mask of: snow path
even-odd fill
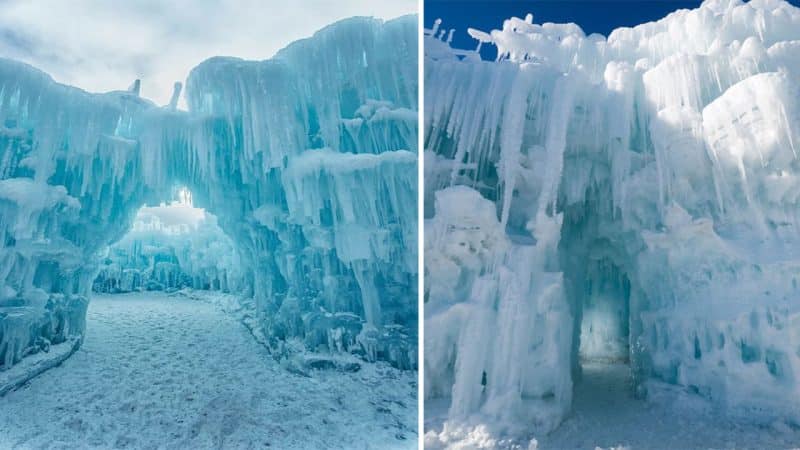
[[[636,399],[632,393],[629,366],[622,364],[583,363],[584,374],[583,381],[576,386],[572,411],[560,427],[547,436],[537,437],[539,450],[556,449],[593,449],[597,446],[603,448],[650,449],[785,449],[800,447],[800,432],[786,429],[761,427],[750,424],[741,424],[719,416],[707,410],[705,403],[687,396],[680,397],[681,401],[670,404],[654,403]]]
[[[281,368],[239,323],[210,304],[160,293],[117,295],[95,295],[90,303],[87,319],[87,336],[81,349],[61,365],[44,373],[19,389],[0,398],[0,448],[253,448],[304,449],[321,448],[384,449],[417,447],[416,419],[417,415],[416,372],[401,372],[383,364],[363,364],[360,372],[314,371],[312,378],[294,375]]]

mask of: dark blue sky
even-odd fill
[[[477,42],[466,33],[467,26],[487,31],[501,28],[504,20],[513,16],[524,18],[528,12],[533,13],[535,23],[553,22],[558,23],[575,22],[588,34],[599,33],[607,37],[613,29],[623,26],[631,26],[659,19],[678,9],[692,9],[698,7],[703,1],[673,0],[487,0],[424,0],[425,27],[430,28],[437,17],[443,18],[443,27],[456,29],[453,42],[454,46],[460,48],[473,48]],[[497,53],[493,45],[485,45],[481,54],[488,59],[493,59]],[[800,6],[800,0],[790,0],[791,4]]]

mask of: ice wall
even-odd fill
[[[140,205],[167,200],[174,185],[186,186],[194,195],[194,202],[219,218],[219,226],[232,241],[240,257],[244,283],[241,295],[254,297],[261,326],[277,356],[286,350],[288,341],[298,341],[307,348],[357,352],[369,360],[382,359],[404,369],[416,366],[416,128],[417,54],[416,17],[408,16],[385,22],[365,17],[343,20],[285,48],[269,61],[250,62],[232,58],[211,58],[190,72],[185,88],[190,112],[176,111],[173,105],[160,108],[132,92],[93,94],[56,83],[44,73],[15,61],[0,60],[0,225],[3,246],[0,252],[0,280],[3,284],[0,308],[0,360],[6,368],[37,349],[36,342],[83,334],[85,304],[105,248],[126,234]]]
[[[448,398],[450,420],[508,423],[524,426],[538,413],[537,429],[545,431],[560,423],[571,399],[562,389],[580,378],[580,356],[630,360],[640,394],[665,382],[703,396],[724,411],[766,421],[780,419],[800,424],[800,346],[800,314],[798,218],[800,117],[800,10],[782,1],[758,0],[747,2],[707,1],[698,9],[677,11],[657,22],[615,30],[609,37],[586,35],[574,24],[535,24],[532,17],[507,19],[500,31],[468,30],[479,44],[495,44],[499,54],[497,61],[482,61],[475,51],[452,49],[443,39],[441,22],[425,33],[425,171],[426,229],[425,242],[426,398]],[[495,339],[521,339],[506,358],[479,357]],[[533,360],[537,373],[499,386],[490,373],[525,373]],[[483,301],[480,279],[504,279],[492,302]],[[510,324],[493,318],[509,307],[537,310],[538,314],[518,314]],[[535,283],[551,284],[562,300],[529,291]],[[541,255],[532,263],[517,254],[522,245]],[[466,207],[455,215],[448,203]],[[539,389],[530,391],[526,380],[535,380]],[[520,409],[527,401],[537,412]],[[518,326],[528,333],[514,336]],[[489,313],[471,314],[481,307]]]
[[[570,354],[561,350],[571,343],[571,320],[565,297],[562,274],[547,269],[556,254],[558,218],[541,220],[545,225],[533,231],[536,241],[508,236],[496,216],[494,204],[469,187],[454,186],[435,192],[435,217],[426,222],[426,276],[430,278],[426,294],[425,387],[427,396],[452,395],[450,418],[467,421],[478,409],[504,423],[546,428],[554,428],[570,403],[572,384],[568,376],[561,376],[570,369]]]

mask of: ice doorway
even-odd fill
[[[194,206],[191,191],[184,186],[175,186],[169,200],[156,205],[145,205],[139,209],[129,231],[109,246],[100,257],[99,270],[92,287],[93,293],[111,294],[150,291],[172,292],[186,288],[231,292],[239,291],[243,283],[239,258],[232,241],[219,227],[216,216]]]
[[[610,258],[602,257],[595,259],[590,259],[587,264],[585,292],[581,299],[580,342],[578,351],[580,363],[630,363],[630,301],[631,287],[629,277]]]
[[[608,223],[608,218],[614,217],[614,209],[609,200],[612,196],[608,186],[588,191],[584,202],[566,207],[563,212],[563,221],[558,249],[559,269],[563,274],[566,299],[573,317],[571,359],[573,383],[576,390],[573,397],[577,401],[578,389],[585,376],[591,376],[599,366],[622,365],[630,379],[633,342],[637,333],[637,322],[640,309],[635,297],[637,274],[628,246],[634,241],[619,232],[619,227]],[[590,367],[594,370],[584,370]]]
[[[619,418],[626,420],[643,406],[642,400],[636,400],[634,378],[631,364],[632,292],[630,274],[625,268],[625,259],[607,239],[592,239],[591,244],[572,249],[581,257],[575,258],[575,254],[567,258],[573,263],[564,276],[572,282],[567,291],[575,313],[573,351],[573,394],[570,414],[563,426],[570,427],[577,423],[590,424],[605,429],[616,429],[622,434],[625,426],[615,422]],[[564,430],[559,430],[551,437],[557,441],[564,437]]]

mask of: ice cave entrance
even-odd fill
[[[604,415],[606,407],[626,405],[634,395],[633,373],[630,366],[631,354],[630,330],[631,326],[631,284],[628,275],[613,258],[605,254],[593,257],[591,250],[586,258],[582,289],[575,289],[575,301],[578,312],[574,332],[579,335],[577,354],[578,358],[574,380],[572,409],[580,416]]]
[[[579,356],[581,363],[591,362],[598,363],[628,363],[630,359],[630,282],[625,272],[607,258],[601,258],[587,262],[587,274],[585,286],[585,294],[582,299],[581,308]]]
[[[172,189],[171,200],[154,206],[144,205],[138,211],[128,232],[109,246],[101,257],[98,274],[93,283],[93,292],[110,294],[149,291],[175,291],[186,288],[226,291],[235,291],[240,283],[238,259],[231,240],[222,231],[215,216],[193,205],[192,194],[186,187],[178,186]]]

